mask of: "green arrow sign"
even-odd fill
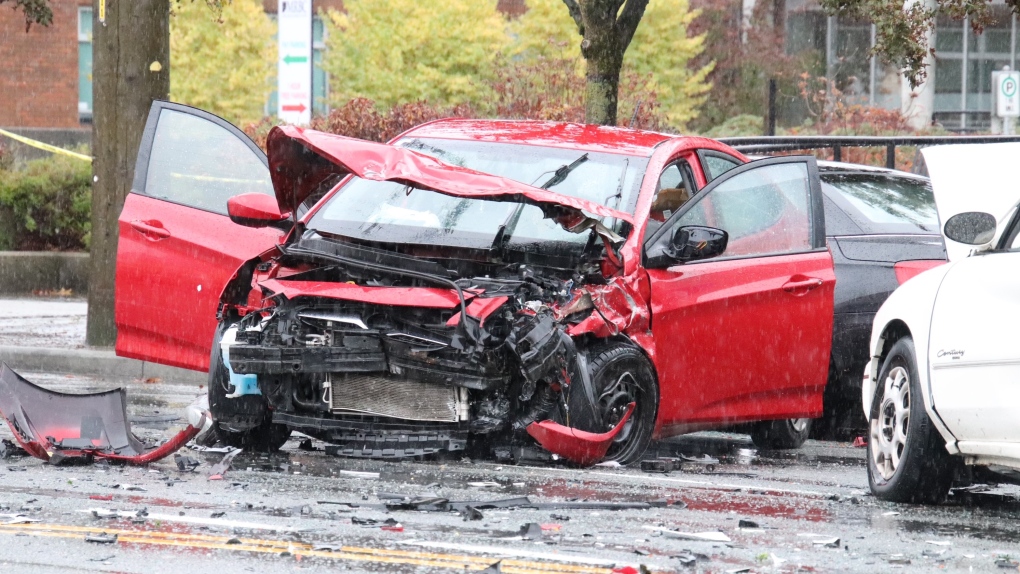
[[[306,56],[296,56],[288,55],[283,58],[284,64],[303,63],[307,63],[308,59]]]

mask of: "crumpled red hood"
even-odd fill
[[[396,146],[340,136],[292,126],[279,126],[272,129],[266,142],[272,181],[281,212],[293,212],[328,176],[353,174],[364,179],[380,181],[394,181],[453,196],[527,203],[542,207],[557,206],[576,216],[583,212],[591,215],[617,218],[632,223],[632,216],[588,200],[559,194],[508,179],[448,164],[430,156]]]

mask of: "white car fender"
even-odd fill
[[[934,411],[929,381],[928,355],[931,321],[937,294],[944,278],[953,266],[952,262],[924,272],[911,279],[895,290],[881,307],[875,316],[869,348],[871,359],[866,367],[862,387],[862,402],[865,418],[870,420],[871,409],[876,390],[888,331],[892,331],[891,327],[898,322],[904,324],[913,339],[920,385],[927,413],[947,442],[947,449],[952,453],[956,452],[955,439]]]

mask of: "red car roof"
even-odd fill
[[[413,128],[399,137],[413,136],[421,137],[510,143],[564,148],[588,151],[643,156],[650,156],[655,146],[666,140],[680,136],[627,128],[571,123],[519,120],[455,119],[435,120]]]

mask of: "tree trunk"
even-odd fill
[[[625,52],[643,15],[649,0],[563,0],[571,17],[575,22],[582,37],[581,52],[586,61],[586,85],[584,97],[586,124],[616,125],[619,81]]]
[[[586,83],[584,100],[585,108],[585,121],[590,124],[609,125],[616,125],[617,121],[618,88],[622,63],[622,58],[616,55],[620,52],[612,53],[607,51],[587,57]]]
[[[99,21],[99,0],[94,0],[94,68],[93,72],[94,114],[92,133],[93,171],[90,258],[90,275],[86,340],[90,346],[112,346],[116,338],[114,318],[114,294],[119,215],[132,184],[136,155],[152,99],[166,99],[169,91],[169,0],[106,0],[105,24]]]

